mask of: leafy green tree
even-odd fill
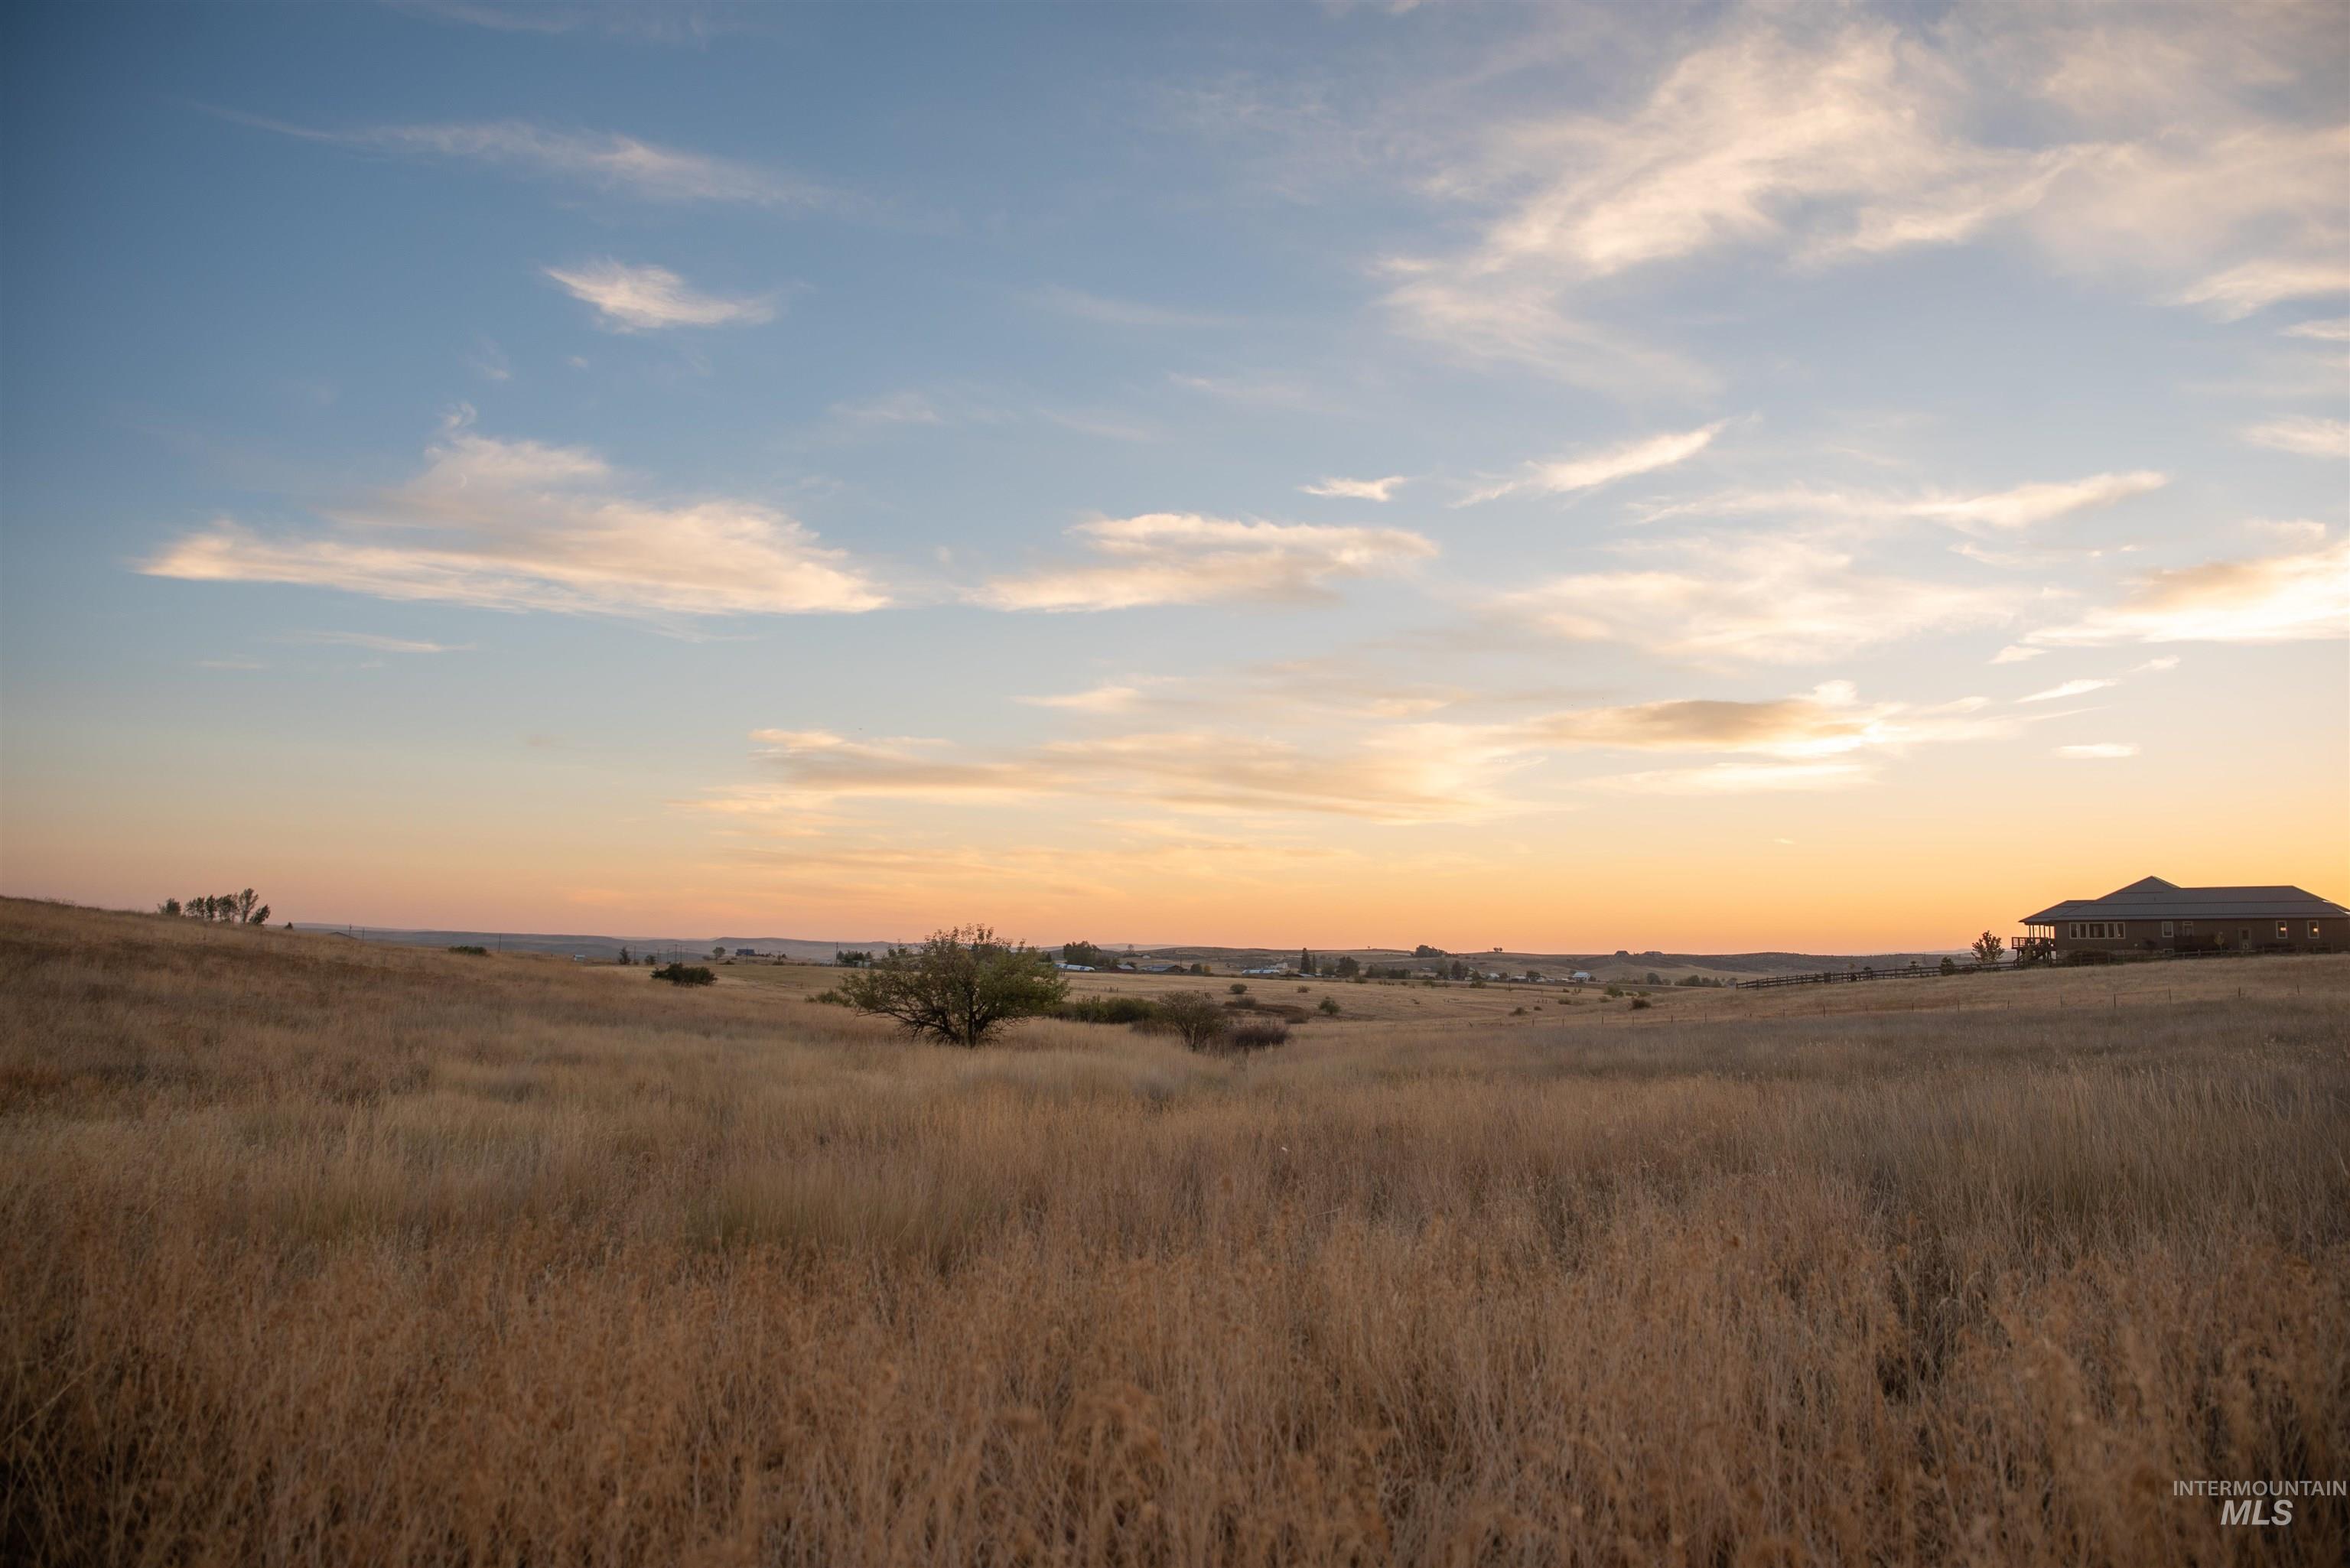
[[[1358,961],[1349,954],[1339,957],[1333,971],[1337,978],[1346,979],[1354,979],[1358,977],[1361,971],[1361,966]]]
[[[1067,981],[1054,972],[1045,955],[1022,944],[1005,944],[986,926],[941,929],[918,948],[892,950],[839,988],[848,1003],[861,1012],[891,1017],[913,1034],[967,1048],[978,1047],[1005,1021],[1053,1012],[1067,998]]]
[[[1099,969],[1105,964],[1104,955],[1096,944],[1086,940],[1077,940],[1064,943],[1061,950],[1063,962]]]
[[[1971,950],[1978,962],[1988,965],[1999,962],[2005,946],[2003,939],[1986,929],[1971,945]]]

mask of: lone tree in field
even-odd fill
[[[1164,993],[1158,999],[1158,1021],[1160,1026],[1176,1034],[1187,1048],[1200,1053],[1219,1049],[1225,1038],[1231,1021],[1229,1012],[1205,993],[1196,991],[1176,991]]]
[[[1970,945],[1978,963],[1988,965],[1999,962],[2004,947],[2003,939],[1987,929]]]
[[[1049,1012],[1066,1001],[1068,983],[1052,970],[1048,958],[1032,948],[1001,941],[989,927],[976,926],[939,930],[918,948],[892,950],[838,987],[845,1001],[859,1011],[891,1017],[917,1036],[970,1048],[982,1044],[999,1025],[1010,1020]]]

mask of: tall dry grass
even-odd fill
[[[2216,1502],[2172,1497],[2173,1479],[2350,1475],[2350,962],[2251,960],[2230,969],[2250,995],[2100,1010],[2051,1007],[1433,1035],[1312,1025],[1271,1056],[1221,1062],[1122,1030],[1053,1023],[976,1054],[910,1046],[864,1021],[735,983],[683,994],[628,971],[403,950],[0,902],[0,1558],[68,1563],[1550,1563],[2341,1562],[2350,1542],[2345,1503],[2308,1503],[2288,1531],[2222,1527]]]

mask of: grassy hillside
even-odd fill
[[[2350,1475],[2350,960],[2281,959],[1661,999],[1516,1014],[1453,1011],[1509,994],[1336,988],[1380,1002],[1246,1063],[1201,1059],[1119,1028],[1035,1023],[977,1054],[911,1046],[754,965],[683,993],[630,971],[525,955],[485,958],[0,901],[0,1559],[69,1563],[1340,1563],[2341,1562],[2350,1544],[2345,1504],[2308,1503],[2290,1531],[2223,1529],[2216,1502],[2171,1496],[2173,1479]]]

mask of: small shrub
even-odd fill
[[[489,950],[486,947],[479,945],[450,945],[447,950],[452,953],[477,956],[489,956]]]
[[[1146,998],[1125,996],[1072,998],[1056,1010],[1055,1016],[1076,1022],[1108,1024],[1144,1024],[1155,1021],[1159,1012],[1159,1004]]]
[[[1611,999],[1621,998],[1625,993],[1623,987],[1618,984],[1610,982],[1605,989],[1604,994]]]
[[[1249,990],[1247,983],[1235,981],[1229,985],[1228,990],[1230,993],[1236,996],[1246,994]]]
[[[1650,1000],[1645,996],[1635,996],[1630,1003],[1631,1010],[1640,1010],[1647,1009],[1652,1006]]]
[[[1341,1011],[1339,1003],[1333,998],[1325,996],[1318,1004],[1318,1010],[1326,1015],[1335,1016]]]
[[[836,988],[832,988],[810,995],[806,1000],[812,1003],[828,1004],[847,1007],[851,1005],[849,999]]]
[[[1287,1043],[1290,1032],[1288,1024],[1276,1019],[1259,1017],[1249,1017],[1232,1021],[1224,1033],[1224,1049],[1235,1052],[1246,1052],[1279,1046]]]
[[[1305,985],[1301,985],[1296,988],[1299,994],[1304,994],[1309,992],[1310,987]]]
[[[1527,1011],[1526,1007],[1522,1004],[1512,1008],[1512,1016],[1523,1016],[1526,1014]]]
[[[702,966],[689,966],[680,962],[673,962],[653,971],[650,977],[657,981],[665,981],[680,986],[700,986],[714,983],[715,975],[709,968]]]

